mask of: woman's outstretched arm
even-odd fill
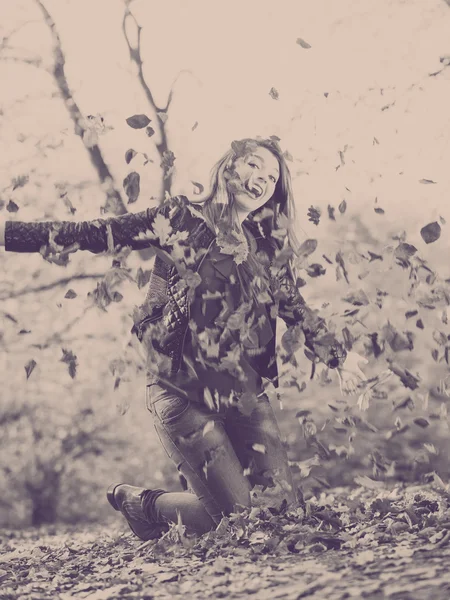
[[[305,336],[305,344],[311,352],[330,368],[341,368],[348,354],[345,349],[336,338],[327,328],[325,320],[317,315],[312,309],[308,307],[303,297],[296,286],[291,268],[287,263],[280,271],[278,278],[279,300],[278,314],[285,322],[289,328],[300,326]]]
[[[129,213],[118,217],[79,222],[62,221],[42,222],[0,221],[0,245],[4,245],[6,251],[21,252],[38,252],[52,241],[63,249],[75,245],[81,250],[87,250],[94,253],[100,253],[112,248],[128,246],[134,249],[140,249],[151,246],[163,248],[176,221],[182,211],[185,201],[185,197],[172,197],[161,205],[138,213]],[[170,227],[166,226],[168,218]]]

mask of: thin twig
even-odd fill
[[[104,273],[100,273],[86,274],[82,274],[74,275],[70,277],[66,277],[38,287],[30,288],[28,287],[18,291],[12,293],[8,295],[0,296],[0,301],[12,299],[29,294],[42,292],[47,291],[56,287],[63,286],[71,282],[76,280],[91,279],[99,279],[104,277]]]

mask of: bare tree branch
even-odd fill
[[[36,0],[44,16],[44,19],[52,34],[55,60],[52,72],[68,111],[75,125],[75,133],[82,138],[86,134],[87,130],[83,116],[73,97],[72,93],[69,87],[65,73],[65,58],[62,49],[62,45],[54,20],[41,0]],[[84,144],[87,150],[92,163],[96,170],[101,183],[109,185],[106,191],[107,199],[106,210],[110,210],[116,215],[127,213],[127,209],[122,199],[120,192],[114,187],[113,178],[110,171],[103,158],[103,156],[98,144]]]
[[[11,39],[15,34],[19,32],[25,27],[30,24],[36,23],[40,22],[36,19],[32,19],[21,23],[18,26],[13,29],[9,31],[9,33],[2,38],[0,44],[0,50],[1,50],[7,47]]]
[[[29,288],[29,287],[6,295],[0,296],[0,301],[3,301],[34,293],[38,293],[43,291],[47,291],[56,287],[66,285],[71,282],[75,280],[90,279],[100,279],[104,277],[104,273],[94,273],[92,274],[81,274],[63,278],[41,286],[37,287]]]
[[[151,108],[155,115],[160,137],[160,141],[155,144],[162,161],[169,155],[169,148],[165,124],[164,115],[167,116],[167,112],[172,98],[172,89],[169,95],[169,100],[165,107],[159,107],[156,103],[152,92],[145,79],[143,71],[143,62],[141,52],[141,39],[142,29],[133,13],[130,9],[131,0],[126,0],[125,4],[126,6],[123,19],[122,26],[123,33],[127,44],[131,61],[137,66],[138,72],[138,78]],[[163,195],[162,201],[167,193],[170,193],[172,181],[172,176],[170,172],[162,181]],[[127,32],[127,22],[132,22],[135,26],[137,43],[134,47],[131,42]]]
[[[1,55],[0,60],[7,62],[8,61],[15,62],[19,62],[23,64],[28,64],[26,65],[37,67],[35,68],[40,68],[42,62],[40,58],[36,58],[34,59],[30,58],[26,58],[15,56]]]

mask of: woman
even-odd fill
[[[213,168],[211,194],[202,202],[190,202],[185,196],[172,197],[156,208],[111,219],[77,223],[38,223],[6,222],[4,234],[5,249],[18,252],[87,250],[96,253],[129,245],[133,250],[152,246],[156,255],[145,303],[138,309],[133,330],[145,347],[148,356],[146,402],[163,447],[189,485],[191,491],[177,492],[139,488],[125,484],[113,484],[106,493],[110,504],[124,515],[134,533],[143,540],[153,539],[179,518],[189,531],[201,534],[214,528],[225,514],[251,505],[251,489],[256,485],[277,489],[291,505],[296,499],[287,457],[265,387],[269,381],[278,388],[276,357],[276,315],[285,320],[291,349],[297,349],[303,339],[310,357],[338,370],[342,393],[353,393],[364,375],[357,365],[358,356],[345,351],[318,316],[307,307],[296,286],[291,261],[299,246],[291,227],[295,214],[289,171],[276,138],[238,140]]]

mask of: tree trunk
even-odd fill
[[[61,478],[61,474],[53,470],[44,471],[43,477],[38,486],[27,482],[26,486],[32,503],[31,526],[39,526],[45,524],[51,524],[56,522],[57,518],[57,511],[59,502]]]

